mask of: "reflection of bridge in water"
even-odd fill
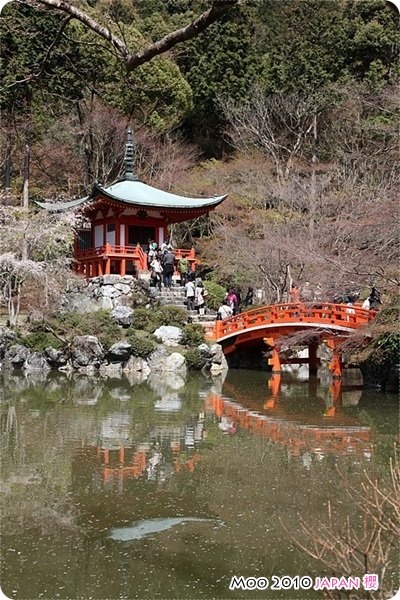
[[[208,396],[206,403],[206,410],[216,415],[218,419],[228,419],[236,428],[243,428],[272,442],[281,444],[287,448],[291,456],[299,456],[305,453],[311,453],[320,458],[328,454],[363,454],[367,459],[373,454],[373,435],[370,427],[359,425],[356,419],[344,413],[338,412],[338,405],[340,401],[340,383],[334,381],[329,390],[331,397],[331,401],[321,414],[319,418],[288,412],[283,404],[279,400],[280,375],[273,375],[268,384],[270,392],[264,402],[262,412],[242,403],[234,401],[230,398],[216,393]]]
[[[312,339],[304,344],[308,346],[309,354],[307,359],[296,359],[296,362],[308,362],[311,371],[315,371],[319,363],[317,356],[318,343],[324,342],[332,349],[333,353],[330,368],[334,377],[341,377],[343,365],[340,349],[340,343],[356,330],[368,324],[375,317],[376,312],[363,309],[359,307],[340,304],[315,303],[292,303],[263,306],[240,314],[224,321],[216,321],[212,329],[208,330],[207,335],[223,346],[224,353],[227,355],[239,350],[264,344],[269,348],[271,355],[268,363],[272,366],[273,372],[280,372],[282,362],[294,362],[286,359],[281,355],[278,341],[287,336],[302,332],[308,332]]]
[[[229,433],[244,429],[267,440],[284,446],[292,457],[301,457],[306,467],[313,454],[318,459],[330,454],[361,454],[368,459],[373,453],[373,437],[370,427],[360,426],[357,419],[340,410],[341,392],[340,381],[333,381],[330,387],[325,389],[330,398],[322,401],[320,414],[305,414],[287,406],[287,400],[281,392],[281,377],[275,374],[268,381],[268,389],[260,411],[260,403],[240,392],[236,401],[237,390],[226,382],[223,387],[229,396],[213,393],[205,396],[204,409],[186,425],[155,425],[147,435],[141,435],[139,441],[133,431],[130,415],[123,413],[114,413],[103,420],[96,452],[96,461],[101,474],[102,485],[123,492],[126,479],[138,479],[142,477],[162,483],[178,473],[193,472],[200,457],[202,443],[211,419],[218,421],[220,428]]]

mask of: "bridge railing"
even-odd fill
[[[215,338],[219,339],[244,330],[270,325],[290,325],[306,323],[330,327],[338,327],[353,330],[369,323],[375,317],[376,312],[359,307],[330,303],[311,302],[298,304],[294,303],[277,304],[259,307],[232,317],[224,321],[216,321],[215,328]]]

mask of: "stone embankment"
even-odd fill
[[[67,348],[61,350],[50,347],[41,352],[30,350],[26,347],[16,342],[12,333],[7,330],[0,331],[0,370],[5,371],[22,370],[28,373],[40,371],[46,373],[53,369],[59,371],[84,373],[90,375],[97,373],[113,376],[126,372],[139,372],[145,375],[155,372],[187,374],[187,362],[185,356],[185,349],[179,345],[180,329],[175,327],[166,326],[158,329],[154,334],[154,339],[163,340],[149,356],[145,357],[135,356],[132,345],[127,340],[122,340],[112,345],[109,349],[105,350],[96,336],[89,335],[75,336]],[[228,368],[220,344],[209,345],[202,343],[197,348],[201,361],[199,367],[214,374],[220,373]]]
[[[167,326],[161,327],[154,332],[153,338],[157,345],[156,349],[146,357],[138,356],[134,347],[122,334],[122,329],[130,326],[135,307],[146,307],[150,310],[153,305],[172,305],[184,307],[184,289],[177,286],[170,290],[150,288],[147,283],[129,276],[109,275],[81,281],[70,286],[63,299],[61,308],[63,312],[84,314],[107,309],[121,327],[121,339],[107,349],[103,347],[98,338],[93,335],[76,335],[71,342],[61,349],[49,347],[40,352],[31,350],[17,341],[18,337],[13,331],[6,329],[0,330],[0,369],[4,371],[17,369],[26,372],[46,372],[53,370],[91,374],[98,372],[107,375],[116,375],[120,373],[140,373],[145,376],[152,372],[164,372],[185,374],[188,368],[185,356],[188,349],[181,345],[182,331],[179,327]],[[204,343],[196,347],[198,357],[196,368],[218,373],[226,370],[228,366],[220,345],[216,344],[210,346]],[[210,314],[199,317],[196,313],[188,311],[188,323],[201,320],[210,321]]]

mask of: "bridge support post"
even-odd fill
[[[272,366],[272,373],[281,373],[281,363],[279,353],[275,346],[275,342],[274,338],[270,337],[264,338],[264,342],[270,347],[271,351],[271,356],[268,360],[268,364]]]
[[[317,356],[318,343],[316,342],[311,342],[308,347],[309,359],[309,372],[312,373],[316,373],[318,368],[319,360]]]

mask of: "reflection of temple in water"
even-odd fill
[[[103,419],[97,447],[97,461],[100,468],[102,484],[107,487],[116,488],[121,492],[124,487],[124,479],[129,478],[138,478],[142,476],[148,480],[152,480],[162,483],[181,470],[193,471],[198,458],[197,449],[198,444],[202,441],[204,433],[204,414],[200,413],[190,424],[182,425],[170,425],[166,424],[153,426],[148,435],[139,440],[135,439],[129,414],[121,413],[113,413]]]

